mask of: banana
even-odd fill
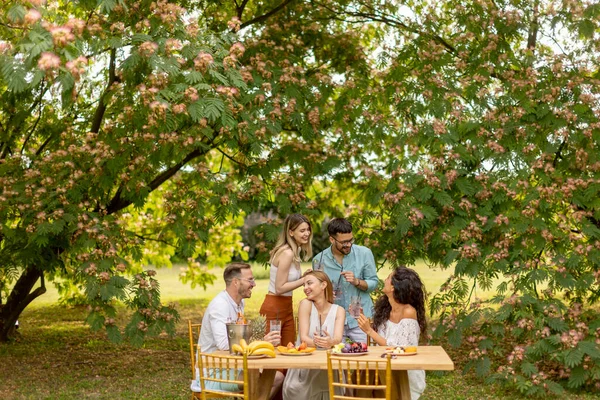
[[[241,345],[239,344],[233,344],[232,346],[232,350],[237,353],[242,354],[243,354],[244,351]]]
[[[248,351],[251,355],[252,354],[258,349],[264,348],[269,349],[274,351],[274,347],[270,342],[264,341],[254,341],[248,345]]]
[[[276,357],[276,355],[273,349],[263,348],[265,347],[254,350],[251,354],[252,355],[267,355],[267,356],[272,358]]]
[[[241,346],[244,351],[246,351],[248,349],[248,345],[244,338],[240,339],[239,345]]]

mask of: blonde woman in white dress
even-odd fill
[[[299,322],[299,332],[297,344],[304,342],[310,347],[316,347],[320,349],[329,349],[341,342],[345,323],[345,309],[333,303],[333,293],[331,281],[323,271],[309,271],[304,276],[304,292],[307,298],[302,300],[299,306],[298,316]],[[283,385],[283,400],[329,400],[327,371],[299,369],[289,369]]]

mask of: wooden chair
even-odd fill
[[[198,340],[200,333],[201,328],[201,324],[197,323],[194,323],[190,320],[188,320],[188,329],[189,339],[190,353],[192,380],[196,379],[196,369],[199,369],[197,357],[198,351]],[[211,394],[209,398],[209,396],[205,397],[209,399],[225,398],[230,397],[229,394]],[[192,391],[191,400],[199,399],[203,399],[201,392],[196,392]]]
[[[228,397],[249,400],[249,377],[247,359],[247,354],[240,356],[221,355],[213,353],[205,353],[199,352],[199,364],[201,391],[200,395],[202,400],[216,398]],[[235,392],[225,392],[218,390],[206,389],[206,382],[211,382],[238,385],[243,390]],[[211,370],[213,374],[205,373]],[[240,372],[243,378],[240,380]]]
[[[329,349],[327,355],[328,377],[329,394],[331,400],[356,400],[379,399],[391,400],[392,396],[392,389],[390,384],[381,383],[381,378],[385,378],[384,382],[391,382],[392,378],[391,361],[391,356],[388,354],[385,359],[364,361],[361,357],[351,358],[332,355]],[[385,397],[373,397],[383,394]]]

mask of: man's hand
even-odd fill
[[[264,340],[269,342],[275,346],[279,345],[281,340],[281,335],[279,331],[272,331],[265,335]]]
[[[353,285],[356,285],[354,272],[350,271],[344,271],[340,273],[345,277],[346,281]]]

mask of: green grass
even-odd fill
[[[175,303],[182,317],[174,337],[162,336],[148,340],[142,348],[135,348],[127,344],[117,345],[108,342],[104,332],[91,332],[83,322],[88,312],[85,307],[64,307],[55,305],[58,296],[55,290],[50,287],[47,294],[35,300],[20,318],[20,337],[16,343],[0,344],[0,399],[71,399],[82,398],[105,399],[189,399],[189,380],[191,376],[187,332],[187,318],[200,322],[203,311],[212,297],[223,289],[222,278],[205,290],[200,288],[192,289],[178,282],[179,269],[170,270],[160,270],[158,276],[164,301]],[[513,393],[506,392],[499,386],[485,384],[470,373],[464,374],[460,371],[467,355],[459,349],[447,349],[458,370],[450,373],[428,373],[426,390],[421,400],[446,399],[462,400],[473,399],[525,399]],[[450,272],[429,271],[425,265],[416,265],[417,269],[430,291],[440,286]],[[262,278],[247,303],[248,314],[257,312],[267,291],[268,281]],[[597,394],[569,394],[563,398],[569,400],[585,400],[600,399]],[[119,318],[118,323],[124,325],[127,316],[125,311]],[[305,296],[299,291],[295,296],[296,303]],[[380,277],[386,278],[388,271],[381,271]]]

